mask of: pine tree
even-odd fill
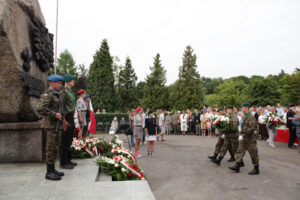
[[[114,82],[113,65],[112,67],[113,61],[109,51],[109,47],[108,43],[106,39],[104,39],[99,50],[95,53],[93,62],[90,66],[89,74],[88,78],[87,87],[88,92],[90,95],[95,109],[105,109],[109,112],[114,111],[115,107],[115,93]]]
[[[162,65],[161,66],[160,54],[157,54],[154,58],[154,63],[152,67],[150,67],[151,72],[146,78],[146,84],[144,92],[144,97],[143,102],[142,100],[144,106],[153,110],[165,108],[167,109],[169,107],[168,102],[168,91],[166,85],[165,87],[166,81],[166,71]]]
[[[136,86],[137,77],[136,75],[130,59],[131,58],[127,57],[126,60],[125,66],[121,68],[119,75],[118,88],[118,95],[119,99],[118,103],[120,106],[120,110],[124,111],[128,111],[128,110],[136,107],[138,103],[136,97],[137,97]]]
[[[185,51],[184,52],[182,60],[182,64],[179,68],[179,79],[176,84],[175,87],[174,93],[172,94],[172,98],[174,103],[173,108],[178,109],[187,109],[200,108],[203,99],[202,94],[203,88],[201,84],[199,72],[198,74],[197,69],[197,63],[196,65],[197,58],[195,54],[194,55],[193,50],[191,46],[187,46]]]

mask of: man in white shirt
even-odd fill
[[[277,103],[277,109],[276,107],[277,114],[281,117],[285,116],[284,115],[284,110],[279,103],[278,105]]]
[[[163,137],[165,133],[166,129],[165,117],[165,113],[166,111],[164,108],[163,110],[159,117],[159,120],[160,134],[157,136],[158,142],[160,137],[161,137],[161,141],[163,142],[165,141]]]

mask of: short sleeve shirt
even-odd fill
[[[141,115],[137,114],[134,119],[133,125],[138,126],[142,126],[143,124],[143,117]]]
[[[86,111],[87,109],[87,107],[85,103],[83,98],[81,97],[77,100],[77,103],[76,107],[78,111]]]
[[[159,117],[159,126],[163,126],[164,125],[162,121],[166,120],[165,119],[165,117],[163,113],[161,113]]]

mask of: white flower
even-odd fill
[[[116,168],[119,166],[117,163],[113,166]]]
[[[126,171],[125,168],[122,168],[121,171],[124,172]]]

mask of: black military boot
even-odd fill
[[[235,157],[234,156],[230,156],[232,157],[228,160],[226,161],[229,162],[234,162],[235,161]]]
[[[216,159],[218,155],[219,154],[215,154],[212,156],[208,156],[208,158],[212,160],[216,160]]]
[[[54,167],[54,171],[53,171],[56,175],[60,176],[64,176],[64,173],[62,172],[57,171],[55,168],[55,165]]]
[[[254,166],[254,169],[249,172],[248,174],[251,175],[256,175],[260,173],[259,170],[259,166]]]
[[[244,163],[243,160],[240,164],[239,162],[240,167],[244,167]]]
[[[213,162],[219,166],[220,166],[221,160],[222,162],[223,157],[221,157],[219,156],[216,160],[212,160],[212,162]]]
[[[77,166],[77,163],[75,162],[70,161],[69,163],[74,166]]]
[[[239,163],[235,163],[237,164],[231,167],[228,168],[236,172],[237,173],[239,173],[240,169],[240,164]]]
[[[53,181],[57,180],[61,180],[61,176],[60,176],[55,173],[54,172],[54,165],[47,165],[47,172],[45,178],[49,180],[55,180]]]
[[[66,169],[74,169],[74,166],[69,163],[68,163],[64,165],[59,166],[61,167],[59,168]]]

